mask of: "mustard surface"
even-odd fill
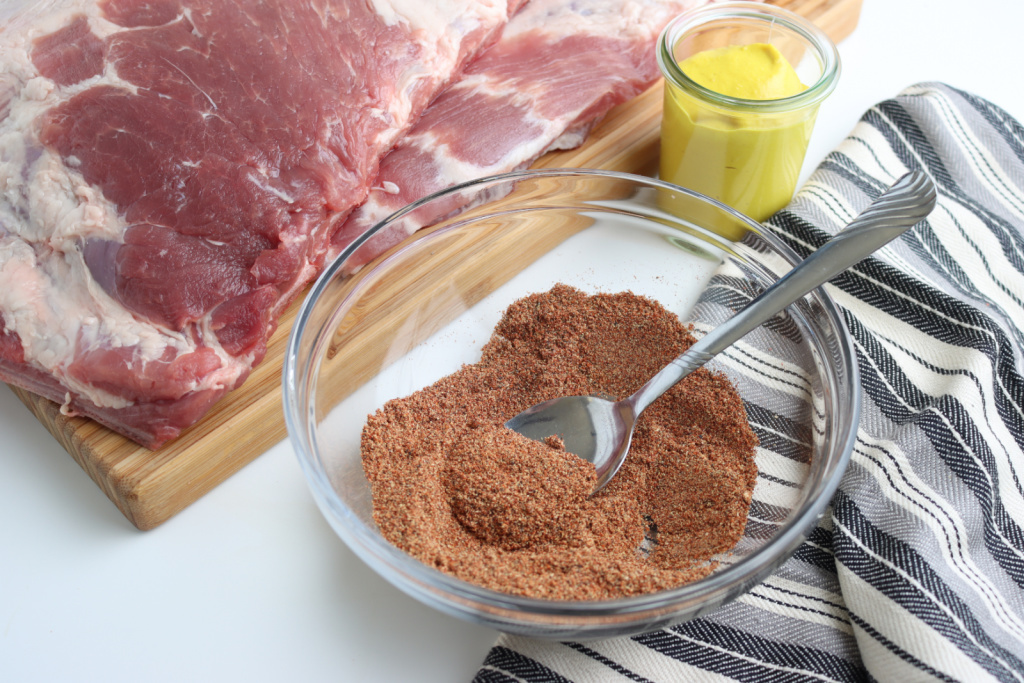
[[[660,175],[663,179],[713,197],[758,221],[765,220],[788,203],[792,196],[814,124],[817,106],[782,112],[756,112],[742,106],[730,107],[698,99],[669,82],[666,86],[661,151]],[[721,94],[746,100],[769,100],[792,96],[806,89],[785,57],[771,44],[755,44],[711,49],[696,54],[678,64],[685,74],[700,85]],[[737,240],[742,235],[725,235]]]
[[[747,45],[732,46],[708,50],[696,54],[679,63],[681,70],[691,79],[708,89],[727,96],[752,100],[762,100],[779,99],[797,94],[806,89],[790,64],[774,45],[760,43]]]

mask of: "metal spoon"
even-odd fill
[[[597,471],[596,492],[608,483],[626,458],[636,421],[643,410],[666,391],[727,347],[815,288],[849,268],[925,218],[933,209],[936,199],[935,186],[924,172],[916,170],[903,176],[846,227],[725,323],[717,327],[668,364],[633,395],[616,402],[593,396],[574,396],[557,398],[534,405],[506,422],[505,426],[527,437],[538,441],[557,434],[567,450],[593,463]]]

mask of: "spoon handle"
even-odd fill
[[[732,317],[706,335],[654,376],[629,399],[637,414],[679,381],[733,343],[812,290],[857,263],[925,218],[935,206],[936,192],[933,182],[923,171],[914,170],[901,177],[845,228]]]

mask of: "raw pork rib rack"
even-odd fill
[[[91,0],[33,2],[0,8],[0,224],[0,378],[60,403],[65,413],[87,415],[146,446],[157,447],[200,418],[222,395],[239,385],[262,358],[281,311],[322,267],[332,230],[364,198],[379,161],[435,95],[480,50],[495,39],[510,12],[505,0],[448,0],[432,5],[415,0],[348,1],[344,0]]]
[[[660,32],[673,16],[706,0],[532,0],[508,22],[500,41],[469,65],[459,81],[442,93],[381,163],[380,172],[366,202],[352,213],[332,239],[332,251],[339,252],[383,219],[409,203],[460,182],[527,167],[547,151],[573,148],[581,144],[594,125],[612,108],[645,90],[660,77],[654,50]],[[357,268],[408,236],[407,230],[418,227],[413,216],[386,232],[379,232],[348,261]]]
[[[148,447],[159,446],[199,419],[223,394],[241,384],[261,358],[282,311],[325,262],[380,219],[414,199],[461,181],[526,166],[548,150],[577,146],[606,111],[649,86],[658,77],[652,49],[658,33],[673,15],[705,0],[534,0],[509,25],[502,40],[471,65],[463,78],[434,101],[413,131],[402,137],[430,100],[494,37],[522,2],[440,2],[430,15],[415,0],[380,1],[375,8],[343,0],[222,3],[211,0],[171,0],[143,5],[122,0],[78,1],[57,10],[23,11],[0,34],[0,221],[0,378],[61,403],[63,413],[87,415]],[[380,234],[358,254],[363,263],[407,235]],[[369,191],[381,157],[395,142],[366,205],[346,220]]]

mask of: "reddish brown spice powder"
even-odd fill
[[[589,295],[561,284],[550,291],[525,297],[510,306],[483,350],[482,359],[408,397],[391,401],[369,418],[362,435],[363,466],[371,485],[376,523],[387,540],[426,564],[470,582],[506,593],[556,600],[600,600],[660,591],[699,579],[715,569],[714,555],[730,550],[742,535],[757,473],[753,458],[757,441],[737,392],[724,375],[699,369],[651,405],[640,418],[627,461],[609,485],[591,497],[596,478],[593,466],[565,450],[557,437],[540,444],[503,428],[504,421],[537,402],[560,396],[604,393],[623,398],[638,389],[650,376],[694,342],[688,328],[655,301],[630,293]]]

